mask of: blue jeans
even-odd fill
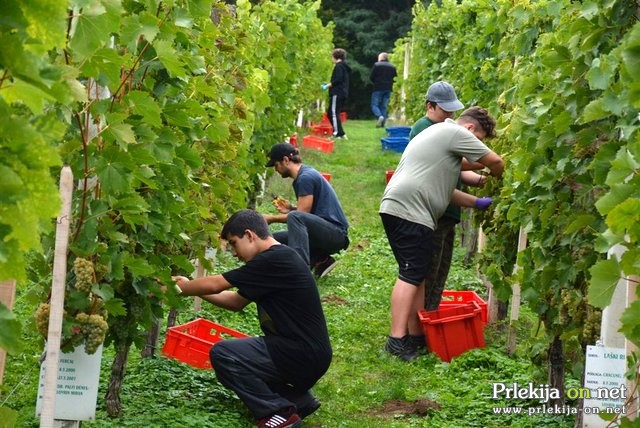
[[[387,107],[390,100],[391,92],[389,89],[384,91],[373,91],[371,97],[371,109],[376,118],[379,118],[381,115],[386,121],[387,115]]]
[[[281,243],[287,245],[297,251],[306,263],[312,266],[316,263],[323,260],[328,256],[336,253],[348,246],[348,241],[347,232],[343,230],[336,225],[316,215],[299,211],[291,211],[287,217],[287,231],[275,232],[273,235],[276,240]]]
[[[250,338],[224,340],[214,344],[210,351],[210,359],[218,379],[222,385],[234,391],[249,409],[256,419],[268,416],[282,409],[294,406],[298,408],[307,406],[315,400],[309,391],[302,392],[296,390],[285,382],[282,375],[275,366],[262,337],[252,337]]]

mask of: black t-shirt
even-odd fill
[[[243,266],[223,274],[224,278],[237,289],[240,296],[257,303],[258,317],[268,350],[276,366],[286,381],[297,389],[305,391],[312,387],[327,370],[331,362],[332,352],[325,319],[316,285],[309,268],[296,251],[284,245],[275,245],[267,250],[257,255]]]

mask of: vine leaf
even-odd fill
[[[119,31],[121,10],[114,2],[104,0],[103,4],[97,3],[90,7],[83,8],[83,12],[78,16],[76,29],[69,43],[69,47],[77,54],[88,59],[94,53],[108,42],[112,33]]]
[[[640,69],[640,26],[636,25],[629,33],[625,49],[622,52],[622,57],[625,64],[629,73],[632,73],[632,70],[636,70]]]
[[[595,90],[604,90],[610,87],[613,78],[617,69],[618,65],[616,61],[611,60],[607,57],[595,58],[592,62],[591,68],[587,73],[587,77],[590,87]]]
[[[16,354],[20,352],[21,346],[19,340],[21,336],[20,333],[21,325],[10,310],[0,302],[0,347],[10,354]]]
[[[588,300],[591,305],[601,308],[603,308],[609,305],[616,286],[620,277],[621,271],[618,261],[614,258],[598,261],[595,265],[590,268],[591,279],[589,285],[588,296]]]
[[[171,77],[185,77],[186,75],[183,62],[179,58],[180,56],[172,46],[170,41],[166,40],[154,40],[153,46],[160,61],[164,66]]]
[[[621,321],[622,325],[620,331],[624,334],[626,338],[633,342],[636,346],[640,345],[640,326],[637,321],[640,319],[640,301],[635,301],[627,308],[626,308],[621,317]]]
[[[598,120],[603,118],[611,114],[611,113],[607,108],[604,98],[597,98],[589,103],[584,109],[584,111],[581,117],[580,123],[584,124]]]
[[[606,215],[618,205],[631,196],[635,191],[635,187],[630,184],[619,184],[611,187],[609,192],[600,198],[595,204],[596,207],[601,214]]]

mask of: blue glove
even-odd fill
[[[492,203],[492,198],[490,197],[483,197],[481,198],[477,198],[475,202],[475,208],[481,210],[486,210]]]
[[[329,87],[329,83],[323,83],[321,86],[321,87],[323,90],[327,90]]]

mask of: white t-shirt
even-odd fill
[[[441,217],[449,203],[459,177],[463,157],[469,161],[474,162],[491,152],[491,150],[463,126],[457,124],[448,118],[445,122],[432,125],[413,138],[407,146],[393,175],[384,192],[379,212],[384,213],[426,226],[435,231],[437,224],[437,220]]]

